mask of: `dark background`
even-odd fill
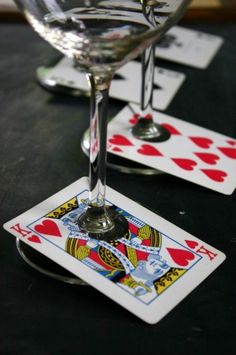
[[[89,286],[73,286],[59,282],[43,275],[28,266],[20,257],[15,247],[15,238],[1,228],[0,242],[0,354],[112,354],[235,354],[235,270],[236,243],[235,192],[229,197],[166,174],[155,176],[127,175],[108,169],[107,183],[115,189],[164,217],[180,227],[224,252],[227,256],[226,261],[158,324],[149,326]],[[80,144],[83,132],[88,128],[89,100],[83,97],[77,98],[55,95],[44,90],[35,81],[35,71],[38,66],[46,63],[56,56],[56,52],[25,24],[0,23],[0,32],[0,211],[1,225],[88,173],[88,160],[81,151]],[[222,36],[225,40],[223,46],[207,70],[201,70],[161,61],[157,64],[164,67],[184,72],[188,77],[166,113],[232,137],[236,137],[236,41],[236,23],[200,23],[186,25],[191,28]],[[114,116],[124,105],[121,101],[110,99],[110,117]]]

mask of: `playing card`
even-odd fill
[[[171,136],[167,141],[155,143],[144,141],[134,138],[131,131],[132,126],[137,122],[138,118],[139,106],[133,104],[129,104],[113,119],[110,122],[108,126],[108,152],[122,157],[168,173],[224,194],[232,194],[236,186],[236,139],[229,137],[167,115],[160,112],[154,111],[152,113],[154,121],[160,124],[168,130]],[[147,115],[148,120],[151,115]]]
[[[135,61],[131,61],[117,71],[111,85],[110,92],[110,97],[122,100],[126,102],[132,102],[140,104],[141,96],[141,64]],[[185,80],[185,75],[178,72],[158,67],[156,67],[154,74],[153,108],[161,110],[165,110],[171,102]],[[47,72],[45,79],[50,82],[51,81],[56,82],[61,85],[76,89],[87,91],[89,90],[88,82],[87,82],[85,74],[80,72],[73,67],[72,61],[68,58],[63,58],[57,65]]]
[[[157,13],[170,13],[174,12],[182,5],[183,1],[181,0],[173,0],[170,2],[157,2],[156,11],[154,6],[154,11]]]
[[[224,40],[221,37],[185,28],[178,26],[173,26],[166,34],[161,41],[157,44],[155,53],[156,57],[168,60],[202,69],[206,69],[222,45]]]
[[[87,178],[82,178],[58,193],[26,212],[5,224],[4,228],[16,237],[53,260],[97,289],[131,312],[150,324],[156,323],[163,317],[186,296],[216,268],[224,261],[226,255],[189,234],[110,188],[107,188],[106,208],[115,210],[124,216],[127,220],[129,227],[128,233],[124,236],[117,235],[117,239],[108,243],[102,240],[98,241],[80,230],[76,222],[78,217],[84,210],[86,206],[88,193],[88,183]]]

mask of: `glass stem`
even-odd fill
[[[145,50],[142,55],[142,70],[141,97],[140,110],[137,124],[133,127],[132,131],[135,137],[140,139],[147,140],[154,137],[159,136],[158,127],[154,124],[153,120],[152,109],[153,89],[154,83],[155,55],[155,46],[151,46]]]
[[[91,90],[91,99],[90,128],[90,151],[89,158],[90,162],[89,167],[89,206],[104,207],[105,205],[106,170],[106,161],[107,127],[108,106],[109,94],[109,89],[112,77],[100,77],[98,78],[92,74],[87,74]]]
[[[90,132],[90,157],[89,180],[89,194],[87,208],[85,211],[78,216],[77,223],[81,231],[88,233],[89,237],[99,240],[104,240],[108,242],[128,235],[128,231],[129,227],[126,218],[118,211],[105,205],[106,172],[107,132],[108,101],[109,89],[112,77],[112,74],[106,76],[87,74],[91,89],[91,105]]]
[[[142,55],[142,74],[141,95],[141,116],[144,116],[146,112],[151,111],[152,111],[153,90],[154,82],[155,57],[155,47],[156,46],[152,45],[144,51]]]
[[[133,126],[132,131],[133,135],[137,138],[146,141],[159,142],[164,141],[170,138],[170,134],[165,128],[158,124],[154,122],[153,117],[153,109],[152,105],[153,97],[154,77],[155,65],[155,45],[152,45],[144,51],[142,55],[142,74],[141,95],[141,99],[140,110],[139,115],[137,123]]]

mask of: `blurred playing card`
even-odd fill
[[[193,30],[178,26],[173,26],[156,46],[156,57],[167,60],[173,61],[182,64],[191,66],[202,69],[206,69],[222,45],[224,40],[221,37],[213,35],[198,31]]]
[[[131,61],[117,71],[111,85],[110,92],[110,97],[122,100],[128,102],[140,103],[141,99],[141,64],[135,61]],[[165,110],[172,101],[185,80],[185,75],[178,72],[158,67],[156,67],[154,74],[153,108],[161,110]],[[88,82],[87,82],[85,74],[80,72],[74,68],[73,63],[70,59],[64,58],[54,67],[48,71],[44,79],[50,82],[51,81],[64,86],[76,89],[87,91],[89,90]]]

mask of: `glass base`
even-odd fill
[[[48,258],[42,254],[38,252],[26,244],[17,239],[16,242],[17,249],[20,255],[27,264],[31,267],[43,274],[52,278],[69,284],[78,285],[87,285],[87,283],[77,277],[59,265]]]
[[[151,168],[142,164],[126,159],[123,158],[114,154],[107,152],[107,166],[112,169],[120,172],[129,174],[148,175],[157,175],[164,174],[164,172],[157,169]],[[82,138],[81,145],[82,149],[85,154],[85,155],[89,157],[89,130],[86,130]]]
[[[94,239],[101,240],[108,242],[124,237],[128,236],[129,230],[129,226],[126,218],[116,211],[108,208],[110,207],[105,207],[89,206],[85,212],[80,215],[77,222],[81,230],[87,232],[89,236]]]
[[[158,124],[153,122],[153,118],[148,120],[144,118],[140,118],[138,122],[132,127],[131,131],[134,137],[148,142],[158,143],[159,142],[163,142],[167,141],[170,137],[171,136],[169,131],[165,128]]]

